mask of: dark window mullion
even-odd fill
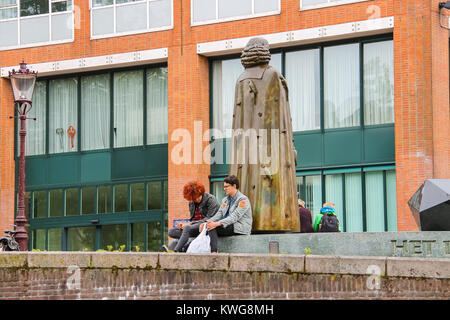
[[[148,222],[144,224],[144,246],[143,250],[145,253],[148,249]]]
[[[324,90],[324,48],[322,45],[320,48],[320,129],[323,137],[324,131]],[[324,154],[324,150],[322,150],[322,154]],[[324,162],[324,159],[322,159],[322,162]],[[324,145],[322,142],[322,146]]]
[[[46,113],[45,130],[46,134],[45,135],[45,154],[48,155],[49,153],[49,126],[50,118],[49,120],[50,114],[50,110],[49,112],[50,104],[50,91],[49,84],[50,86],[50,81],[48,78],[46,81]]]
[[[100,225],[96,225],[95,232],[95,250],[103,249],[102,248],[102,242],[101,227]]]
[[[322,195],[322,199],[321,206],[322,208],[322,204],[325,203],[326,199],[326,190],[325,185],[326,181],[325,177],[324,172],[325,171],[321,170],[321,181]]]
[[[46,213],[45,218],[49,218],[50,216],[50,192],[49,190],[45,190],[46,194]]]
[[[67,234],[68,236],[67,228],[64,228],[63,226],[62,231],[62,251],[67,251]]]
[[[359,43],[360,47],[359,49],[359,53],[360,57],[359,56],[360,74],[360,127],[363,131],[364,127],[364,45],[361,43]]]
[[[131,229],[132,225],[131,223],[127,223],[127,231],[126,238],[127,236],[126,247],[126,251],[132,251],[132,238]]]
[[[367,230],[367,220],[366,213],[367,215],[366,204],[366,194],[365,177],[365,173],[363,169],[361,173],[362,200],[363,218],[363,232],[366,232]]]
[[[342,184],[342,200],[343,205],[342,220],[342,230],[340,231],[346,232],[347,228],[346,221],[346,198],[345,179],[345,173],[343,173],[341,174]]]
[[[78,150],[76,151],[80,152],[82,150],[81,141],[82,124],[81,121],[81,78],[80,76],[76,79],[78,80],[77,87],[77,100],[78,98],[77,105],[77,138]]]
[[[45,250],[48,251],[49,249],[49,230],[48,228],[44,230],[46,231],[45,234]]]
[[[78,212],[77,216],[81,216],[82,214],[82,201],[81,197],[82,197],[81,193],[81,189],[80,187],[76,187],[78,196]]]
[[[112,71],[110,74],[110,148],[111,152],[113,150],[115,141],[114,136],[115,131],[114,130],[115,126],[114,115],[114,74]]]
[[[387,183],[386,174],[386,170],[383,170],[383,196],[384,214],[384,228],[387,233],[388,229],[388,221],[387,204],[387,190],[386,181]]]
[[[144,147],[146,147],[148,142],[147,141],[147,93],[147,70],[145,67],[143,70],[143,143]]]
[[[127,211],[130,212],[131,212],[131,185],[129,182],[127,185]]]

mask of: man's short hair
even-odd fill
[[[236,188],[239,189],[239,180],[236,176],[232,175],[227,177],[224,179],[224,182],[229,184],[232,185],[236,185]]]
[[[335,208],[335,204],[332,202],[327,202],[323,204],[323,207],[328,207]]]

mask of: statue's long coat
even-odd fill
[[[297,154],[293,145],[292,122],[288,99],[288,89],[285,79],[277,70],[270,66],[257,66],[246,69],[238,78],[235,90],[235,101],[233,117],[233,135],[231,145],[231,152],[230,175],[236,175],[240,181],[240,191],[249,197],[253,213],[253,231],[300,231],[300,225],[297,200],[296,168],[297,160]],[[266,140],[267,148],[263,147]]]

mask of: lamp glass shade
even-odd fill
[[[14,95],[14,99],[17,103],[17,101],[32,101],[33,94],[36,81],[36,75],[31,73],[14,73],[16,74],[11,74],[10,78],[13,91]]]

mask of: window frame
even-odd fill
[[[166,62],[162,63],[113,69],[106,69],[79,73],[54,76],[48,76],[37,79],[46,83],[46,99],[45,114],[46,112],[44,143],[45,144],[44,153],[29,155],[26,154],[26,158],[34,158],[63,155],[77,155],[90,153],[94,153],[107,150],[119,150],[129,148],[146,148],[169,143],[167,142],[163,143],[149,144],[147,134],[148,130],[147,117],[147,85],[147,79],[146,77],[148,69],[164,68],[168,70],[168,66]],[[143,140],[141,144],[134,146],[115,147],[114,128],[114,74],[117,72],[136,71],[138,70],[143,71],[143,83],[142,81],[144,99],[143,100]],[[82,137],[83,132],[82,117],[82,98],[81,81],[84,76],[107,74],[110,78],[109,87],[110,85],[110,112],[108,120],[110,122],[109,143],[106,148],[98,149],[88,149],[84,150],[82,147]],[[74,78],[78,81],[78,89],[77,121],[76,134],[74,138],[77,147],[72,151],[57,153],[50,153],[49,129],[50,121],[50,98],[49,94],[50,88],[50,80],[67,79]],[[20,122],[15,118],[15,148],[14,155],[16,162],[19,158],[19,139],[18,135]]]
[[[218,11],[218,0],[216,0],[216,19],[202,21],[200,22],[194,22],[193,11],[194,13],[194,0],[191,0],[191,27],[213,24],[226,22],[240,20],[255,18],[264,17],[266,16],[277,15],[281,13],[281,0],[278,0],[278,10],[266,12],[258,13],[254,13],[254,1],[256,0],[252,0],[252,14],[225,18],[219,18]]]
[[[327,3],[318,4],[314,5],[308,5],[305,7],[303,7],[303,0],[300,0],[300,10],[298,11],[303,11],[317,9],[330,7],[343,5],[357,3],[361,2],[374,1],[372,0],[339,0],[335,1],[331,0],[327,0]]]
[[[359,173],[361,181],[361,195],[360,193],[362,208],[362,232],[369,232],[367,226],[367,207],[366,198],[367,194],[365,181],[367,172],[382,172],[383,180],[383,206],[384,210],[383,214],[384,220],[384,231],[380,232],[390,232],[394,230],[389,230],[389,218],[387,202],[387,182],[386,177],[388,171],[393,171],[396,175],[397,171],[394,163],[390,164],[370,166],[340,168],[326,168],[319,170],[297,171],[296,176],[297,179],[303,179],[303,185],[305,185],[306,176],[316,176],[320,175],[321,179],[322,199],[322,205],[326,200],[326,183],[325,179],[327,175],[340,175],[342,186],[342,199],[340,199],[343,205],[342,211],[343,215],[342,221],[340,221],[340,227],[342,232],[347,232],[347,220],[346,199],[345,174]],[[300,198],[306,201],[304,192],[300,188],[300,184],[297,184],[297,189]],[[317,212],[311,212],[313,218]],[[396,211],[396,217],[398,217],[398,211]],[[398,227],[398,221],[394,224]]]
[[[101,228],[106,225],[115,225],[119,224],[127,226],[127,238],[126,251],[133,251],[131,232],[132,225],[136,223],[145,223],[145,232],[144,230],[145,246],[140,250],[144,252],[148,250],[147,236],[149,223],[160,222],[161,244],[167,243],[167,231],[168,209],[165,205],[166,198],[165,189],[168,180],[167,176],[158,178],[127,180],[122,182],[118,181],[107,183],[99,183],[75,185],[61,185],[58,189],[53,186],[45,188],[30,188],[30,199],[29,210],[34,210],[34,196],[35,192],[45,192],[47,198],[46,207],[47,216],[43,217],[30,217],[29,247],[33,248],[36,230],[45,230],[45,250],[48,250],[49,229],[60,229],[62,233],[61,239],[62,241],[61,245],[62,251],[67,251],[67,234],[69,228],[84,227],[96,227],[96,237],[95,250],[102,249]],[[118,185],[126,185],[129,194],[127,207],[128,211],[120,212],[114,212],[113,202],[114,187]],[[131,211],[131,204],[130,193],[131,185],[139,183],[144,183],[144,210],[135,211]],[[53,190],[62,190],[63,194],[63,211],[61,216],[55,216],[51,217],[49,214],[49,193]],[[95,213],[87,214],[82,214],[82,189],[87,187],[95,187]],[[152,182],[160,183],[161,191],[160,197],[161,209],[147,209],[148,198],[147,185]],[[77,215],[67,216],[65,209],[65,189],[77,189],[79,206]],[[109,212],[103,213],[98,213],[98,193],[99,187],[110,186],[110,208]]]
[[[17,0],[17,4],[2,7],[2,9],[17,7],[17,18],[12,18],[0,20],[2,22],[17,21],[18,39],[18,44],[10,46],[0,46],[0,51],[35,47],[47,45],[52,45],[68,43],[74,42],[75,26],[75,22],[74,5],[72,0],[72,9],[67,11],[57,12],[52,12],[52,4],[65,1],[67,0],[47,0],[49,3],[49,12],[44,14],[33,15],[21,17],[20,12],[20,1],[22,0]],[[26,44],[21,44],[21,20],[27,20],[32,19],[38,17],[45,17],[48,16],[49,27],[48,29],[49,41],[38,42],[34,43]],[[56,40],[52,40],[52,17],[65,14],[69,14],[67,13],[71,13],[72,27],[71,39]]]
[[[351,130],[363,130],[367,128],[391,127],[395,125],[395,100],[394,103],[394,122],[366,125],[364,117],[364,50],[364,44],[387,41],[393,41],[393,34],[389,33],[375,36],[370,36],[330,41],[321,43],[316,43],[290,47],[276,48],[271,50],[271,54],[281,53],[281,62],[282,68],[280,72],[284,77],[286,73],[286,53],[291,52],[308,50],[313,49],[320,49],[320,64],[319,68],[320,76],[320,129],[299,131],[293,130],[294,135],[302,134],[321,133]],[[325,128],[325,114],[324,87],[325,83],[324,74],[324,48],[336,46],[348,44],[359,44],[359,79],[360,99],[359,108],[360,114],[358,126],[332,128]],[[213,88],[213,62],[217,60],[227,60],[239,58],[239,54],[233,54],[229,55],[210,57],[209,61],[210,75],[210,88]],[[210,90],[210,129],[213,129],[214,109],[212,90]]]
[[[171,24],[168,26],[158,27],[154,28],[150,28],[149,9],[149,3],[158,1],[160,0],[142,0],[133,2],[125,3],[121,3],[117,4],[115,0],[113,0],[113,5],[108,5],[93,7],[93,0],[89,0],[90,22],[90,39],[93,40],[115,37],[131,35],[170,30],[174,28],[174,7],[173,0],[169,0],[171,7]],[[117,17],[116,12],[118,7],[131,6],[145,2],[147,7],[146,11],[146,18],[147,16],[146,25],[146,29],[136,30],[133,31],[117,32]],[[93,35],[93,12],[100,9],[104,9],[106,8],[113,8],[113,24],[114,32],[112,33],[101,35]]]

